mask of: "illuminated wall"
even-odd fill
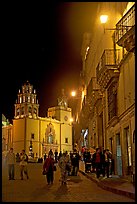
[[[48,153],[51,148],[54,152],[56,148],[59,153],[60,149],[60,140],[61,142],[61,151],[63,152],[68,151],[68,152],[72,151],[72,126],[66,123],[60,125],[60,121],[50,118],[43,118],[39,117],[38,119],[28,118],[18,119],[14,119],[13,122],[13,133],[14,131],[13,144],[14,150],[17,154],[18,151],[20,153],[22,149],[25,149],[27,154],[29,154],[29,151],[30,141],[32,141],[33,152],[35,157],[36,153],[37,153],[38,157],[42,157],[45,152]],[[50,140],[50,133],[51,135],[52,140]],[[60,128],[61,125],[61,130]]]
[[[89,128],[89,145],[97,147],[101,145],[105,148],[109,148],[113,153],[115,161],[115,174],[127,176],[125,175],[131,174],[131,170],[133,167],[133,159],[135,154],[133,140],[133,133],[135,129],[135,54],[133,50],[128,51],[127,47],[122,46],[117,43],[114,43],[114,32],[116,32],[116,25],[124,18],[124,24],[128,26],[130,25],[131,33],[133,32],[135,18],[134,13],[134,6],[135,2],[98,2],[99,7],[96,16],[95,22],[92,29],[93,30],[92,35],[84,34],[83,37],[83,42],[81,52],[83,62],[84,82],[84,88],[86,93],[88,87],[93,77],[102,79],[96,81],[99,85],[102,93],[102,97],[98,98],[94,104],[94,100],[100,95],[98,94],[96,98],[93,98],[95,91],[91,90],[90,96],[92,96],[90,105],[93,111],[89,112],[89,117],[87,120],[87,125]],[[119,54],[116,59],[118,65],[118,69],[115,73],[120,73],[116,76],[115,74],[108,81],[109,75],[107,74],[107,69],[110,69],[107,63],[102,61],[102,58],[109,61],[112,55],[107,55],[103,58],[103,54],[106,49],[114,50],[119,48]],[[129,39],[126,41],[128,35],[124,35],[120,38],[125,39],[125,44],[127,43],[129,47],[133,45],[134,48],[134,35],[131,34],[131,42]],[[100,23],[100,15],[107,14],[108,16],[108,21],[105,25]],[[100,67],[107,68],[105,73],[103,72],[104,70]],[[108,85],[101,85],[100,81],[105,83]],[[97,72],[97,67],[100,71],[100,76]],[[112,115],[111,111],[112,105],[114,110]],[[102,66],[103,62],[105,65],[104,67]],[[88,45],[87,42],[87,35],[88,37]],[[103,77],[106,74],[107,78]],[[123,15],[126,15],[125,19]],[[114,103],[110,103],[111,100]],[[128,11],[130,10],[132,6],[132,10]]]

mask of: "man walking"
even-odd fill
[[[10,148],[10,149],[6,156],[6,161],[8,165],[8,170],[9,180],[15,180],[14,177],[14,167],[16,160],[15,154],[13,152],[13,148]]]

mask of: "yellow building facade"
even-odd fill
[[[79,139],[79,145],[85,145],[90,148],[91,147],[95,148],[100,146],[104,149],[109,148],[113,155],[114,161],[115,174],[122,176],[129,176],[135,173],[135,2],[98,2],[99,6],[96,15],[96,20],[93,29],[92,35],[89,33],[84,33],[81,53],[83,64],[81,75],[81,79],[82,95],[84,95],[82,102],[82,107],[78,111],[80,112],[79,119],[80,126],[84,133],[88,130],[87,138]],[[108,19],[107,23],[101,24],[100,19],[100,15],[107,15]],[[86,142],[82,141],[86,140]]]
[[[2,113],[2,152],[6,152],[12,147],[13,143],[13,125],[11,124],[10,123]]]
[[[13,145],[14,151],[20,153],[22,149],[25,149],[26,153],[33,156],[42,157],[46,153],[48,154],[49,150],[52,149],[54,153],[55,149],[59,152],[61,151],[63,152],[68,151],[68,152],[72,151],[72,126],[69,121],[71,117],[71,108],[68,108],[62,95],[60,99],[61,103],[58,102],[58,106],[54,107],[48,109],[47,117],[39,117],[38,112],[39,114],[39,106],[35,88],[33,91],[33,86],[27,81],[22,87],[22,91],[19,90],[18,97],[15,106],[15,116],[13,120]]]

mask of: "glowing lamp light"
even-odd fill
[[[76,96],[76,92],[74,91],[72,91],[71,94],[74,98]]]
[[[70,122],[73,122],[73,118],[70,118]]]
[[[101,23],[103,24],[107,22],[108,18],[108,16],[106,15],[101,15],[100,18]]]

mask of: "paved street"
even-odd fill
[[[15,173],[15,180],[8,180],[8,176],[7,169],[6,165],[3,165],[2,172],[2,201],[5,202],[61,202],[135,202],[135,201],[131,199],[124,196],[118,195],[100,188],[101,187],[98,187],[96,183],[90,180],[83,175],[79,172],[78,176],[77,177],[71,176],[67,178],[71,179],[69,180],[67,185],[61,185],[60,180],[59,182],[60,174],[59,167],[55,173],[55,175],[54,184],[48,186],[46,182],[46,177],[42,175],[42,164],[36,163],[38,164],[29,163],[28,166],[28,170],[30,179],[29,180],[23,179],[25,180],[20,180],[19,164],[17,163],[15,167],[16,172]]]

